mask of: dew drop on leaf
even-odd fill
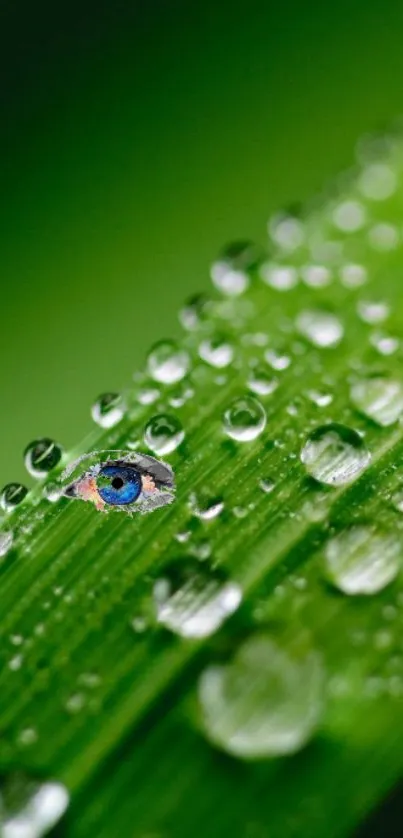
[[[301,452],[301,460],[305,467],[308,474],[320,483],[336,487],[350,483],[357,478],[370,463],[370,454],[361,437],[356,431],[346,426],[335,423],[330,423],[314,429],[309,435]]]
[[[364,226],[366,219],[365,207],[359,202],[351,200],[347,200],[337,205],[333,212],[333,220],[335,225],[344,232],[348,233],[352,233],[360,229]]]
[[[263,364],[258,364],[251,369],[248,376],[247,383],[248,388],[254,393],[261,396],[267,396],[274,392],[278,386],[278,379],[272,376]]]
[[[345,288],[354,289],[360,287],[367,282],[367,271],[363,265],[354,263],[347,263],[340,270],[340,279]]]
[[[327,287],[332,281],[332,275],[330,271],[326,266],[313,264],[314,265],[307,265],[302,268],[301,273],[304,282],[308,287],[317,288]]]
[[[344,333],[344,329],[340,320],[334,315],[328,312],[319,310],[303,310],[297,317],[296,322],[296,326],[301,335],[307,339],[314,345],[321,348],[332,348],[337,346],[340,342]]]
[[[4,558],[10,550],[13,544],[14,539],[14,535],[12,530],[4,530],[0,532],[0,558]]]
[[[264,283],[265,283],[274,289],[280,291],[287,291],[292,289],[298,284],[298,273],[296,268],[291,265],[285,265],[266,262],[260,267],[260,275]]]
[[[357,311],[361,319],[365,322],[372,325],[378,324],[385,321],[388,317],[390,313],[390,307],[386,302],[379,301],[360,300],[357,305]]]
[[[207,338],[200,343],[198,351],[201,359],[210,365],[217,368],[223,368],[228,366],[232,361],[234,357],[234,349],[232,344],[230,343],[223,337],[217,335],[212,337]]]
[[[181,560],[170,564],[154,584],[153,595],[157,621],[176,634],[188,638],[200,638],[209,636],[215,632],[230,615],[236,611],[242,599],[241,589],[235,582],[228,580],[224,573],[211,569],[205,564],[201,565],[193,560]]]
[[[350,396],[352,403],[357,410],[381,426],[386,427],[391,425],[398,421],[403,412],[403,385],[401,382],[381,377],[374,377],[357,381],[351,386]]]
[[[248,442],[257,438],[263,431],[266,425],[266,413],[262,405],[257,399],[252,396],[245,396],[235,399],[224,412],[223,417],[223,427],[226,434],[233,439],[239,442]]]
[[[165,384],[172,384],[181,380],[188,373],[190,366],[190,357],[187,351],[179,347],[174,341],[164,340],[156,344],[151,350],[147,359],[147,366],[149,374],[155,381]]]
[[[318,725],[322,711],[323,669],[320,657],[310,645],[302,640],[292,643],[284,638],[259,634],[250,638],[240,647],[232,660],[228,664],[206,667],[199,680],[198,694],[204,726],[208,738],[216,745],[234,756],[249,760],[280,756],[295,753],[309,741]]]
[[[0,821],[2,838],[41,838],[49,832],[59,821],[68,807],[69,801],[69,795],[65,787],[57,782],[44,782],[36,780],[19,773],[14,773],[5,777],[0,784]]]
[[[254,244],[250,242],[236,242],[229,245],[225,248],[211,267],[211,275],[214,285],[224,294],[228,296],[237,296],[243,293],[247,289],[250,280],[249,273],[259,263],[261,256],[260,249]]]
[[[126,408],[124,401],[121,395],[117,393],[105,393],[100,395],[91,407],[91,415],[96,424],[103,428],[111,428],[118,424],[124,416]]]
[[[24,485],[14,482],[4,486],[0,494],[0,505],[3,510],[7,512],[11,511],[24,500],[29,490]]]
[[[327,578],[340,590],[347,595],[367,595],[374,594],[386,587],[397,575],[401,566],[402,544],[397,532],[391,533],[384,532],[368,525],[357,525],[349,528],[333,538],[327,543],[324,553],[325,570]]]
[[[168,454],[176,450],[183,440],[185,435],[182,425],[176,417],[166,414],[157,414],[150,419],[145,426],[144,435],[144,441],[150,450],[157,454],[163,455]]]
[[[201,493],[192,492],[189,498],[189,506],[193,515],[202,520],[207,521],[215,519],[220,515],[224,508],[224,501],[220,498],[206,497]]]
[[[48,438],[44,438],[34,441],[28,445],[24,452],[24,461],[27,471],[34,477],[40,478],[46,476],[46,474],[58,465],[62,457],[63,449],[59,444]]]
[[[206,318],[209,304],[208,298],[202,294],[197,294],[188,299],[182,308],[179,313],[179,319],[184,329],[188,331],[195,331],[201,327]]]
[[[397,187],[397,179],[395,173],[391,167],[383,163],[375,163],[364,168],[358,180],[359,189],[366,198],[376,201],[382,201],[390,197],[395,191]]]

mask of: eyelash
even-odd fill
[[[93,452],[81,456],[68,466],[62,474],[62,481],[66,481],[84,460],[97,457],[97,462],[73,481],[65,486],[63,494],[68,497],[92,502],[98,510],[105,512],[114,509],[131,514],[138,512],[145,514],[172,502],[175,496],[174,473],[169,465],[148,455],[112,449],[105,451]],[[119,458],[110,458],[110,454],[120,454]]]

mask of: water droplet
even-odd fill
[[[147,363],[149,373],[154,380],[164,384],[172,384],[181,380],[187,373],[190,367],[190,357],[186,350],[180,348],[174,341],[165,340],[158,343],[152,348],[148,356]]]
[[[5,485],[0,494],[0,507],[7,512],[11,511],[24,500],[29,490],[22,484],[14,482]]]
[[[4,531],[0,531],[0,558],[4,558],[10,550],[13,544],[14,538],[14,533],[10,530],[6,530]]]
[[[369,229],[368,237],[370,245],[376,250],[380,252],[388,252],[397,248],[399,241],[399,233],[397,229],[394,225],[386,223],[378,223]]]
[[[295,287],[298,282],[298,274],[297,270],[294,266],[275,264],[270,262],[266,262],[261,266],[260,275],[264,282],[271,287],[279,291],[287,291]]]
[[[372,301],[360,300],[357,305],[357,311],[361,319],[365,322],[374,325],[382,322],[387,319],[390,313],[390,309],[388,304],[380,301],[376,302]]]
[[[137,396],[138,402],[143,405],[148,405],[153,403],[159,398],[160,394],[160,390],[155,387],[144,387],[139,390]]]
[[[314,288],[320,288],[328,286],[332,280],[332,275],[329,269],[323,265],[308,265],[301,268],[301,273],[304,283],[308,286]]]
[[[363,195],[371,200],[380,201],[384,200],[391,196],[395,191],[397,187],[397,179],[395,173],[388,165],[381,163],[375,163],[366,167],[362,172],[358,180],[358,185]]]
[[[224,338],[222,336],[216,335],[201,342],[199,346],[199,354],[200,358],[210,365],[219,368],[223,368],[227,366],[232,362],[234,355],[234,347]]]
[[[356,479],[370,463],[371,456],[360,435],[352,429],[336,423],[329,424],[318,427],[310,433],[301,452],[301,459],[309,475],[321,483],[335,487],[347,484]]]
[[[399,346],[399,342],[398,338],[393,337],[382,332],[374,332],[370,337],[370,343],[381,355],[385,356],[389,356],[394,354],[398,350]]]
[[[325,407],[331,404],[333,400],[333,396],[331,393],[314,390],[307,390],[306,395],[316,406],[321,407]]]
[[[67,712],[74,715],[80,712],[85,706],[86,702],[86,696],[82,693],[73,693],[67,700],[65,706]]]
[[[91,415],[94,421],[102,428],[111,428],[120,422],[124,415],[126,408],[124,401],[121,395],[117,393],[105,393],[99,396],[91,408]]]
[[[60,498],[63,494],[63,487],[54,482],[52,482],[45,485],[42,492],[44,498],[50,502],[54,503],[58,502]]]
[[[7,776],[0,786],[1,838],[41,838],[51,830],[59,821],[63,815],[69,803],[69,796],[67,790],[62,784],[55,782],[43,782],[29,778],[22,774],[15,773]]]
[[[187,638],[199,638],[211,636],[222,624],[238,607],[242,598],[241,588],[234,582],[228,581],[224,574],[193,562],[183,560],[171,564],[155,583],[153,593],[158,622],[175,633]]]
[[[38,735],[37,731],[33,728],[24,728],[19,734],[17,740],[18,744],[24,747],[27,747],[34,744],[38,739]]]
[[[368,278],[366,269],[361,264],[350,263],[352,264],[345,264],[340,270],[340,276],[342,284],[347,288],[352,289],[360,287],[366,283]]]
[[[182,325],[187,331],[194,331],[200,328],[206,318],[209,302],[206,296],[202,294],[198,294],[191,297],[182,308],[179,313],[179,318]]]
[[[400,489],[393,495],[392,500],[393,505],[397,511],[402,512],[403,512],[403,489]]]
[[[214,285],[224,294],[230,296],[237,296],[243,293],[249,285],[249,271],[256,267],[260,260],[261,256],[261,251],[252,242],[235,242],[224,249],[211,268],[211,275]]]
[[[282,371],[288,368],[291,364],[291,358],[284,354],[273,349],[267,349],[264,355],[266,361],[274,370],[278,371]]]
[[[352,385],[350,393],[351,400],[353,404],[360,412],[380,425],[386,427],[391,425],[398,421],[403,412],[403,386],[400,382],[386,378],[380,377],[374,377],[357,381]]]
[[[223,510],[224,506],[224,501],[220,498],[207,497],[201,492],[198,493],[192,492],[189,498],[189,505],[193,515],[200,519],[205,521],[212,520],[219,516]]]
[[[278,386],[278,380],[271,375],[269,373],[265,366],[258,364],[250,370],[247,381],[248,388],[254,393],[261,396],[266,396],[272,394]]]
[[[318,310],[306,310],[297,315],[296,324],[298,331],[314,345],[323,348],[332,348],[337,346],[340,342],[344,333],[344,329],[340,320],[334,315],[329,312]]]
[[[225,411],[223,417],[223,426],[227,435],[233,439],[240,442],[248,442],[257,438],[263,431],[266,425],[266,414],[264,408],[258,400],[251,396],[244,396],[234,400]]]
[[[34,441],[28,445],[24,452],[24,460],[25,466],[31,475],[38,478],[46,476],[48,472],[55,468],[62,458],[63,450],[61,446],[57,443],[48,438],[43,438]]]
[[[263,478],[259,480],[259,488],[265,493],[270,493],[274,490],[275,486],[275,484],[273,480],[269,478]]]
[[[305,228],[303,222],[294,216],[281,213],[269,219],[268,230],[271,239],[283,250],[289,252],[293,252],[301,246],[305,238]]]
[[[259,634],[248,639],[238,650],[232,661],[225,665],[209,666],[201,675],[198,686],[198,694],[205,728],[208,738],[219,747],[237,757],[247,759],[259,759],[295,753],[309,741],[318,725],[322,713],[323,669],[319,655],[305,642],[288,640]]]
[[[324,557],[326,574],[329,579],[339,590],[348,595],[367,595],[374,594],[386,587],[397,575],[400,568],[402,552],[402,543],[395,533],[386,533],[378,530],[371,526],[357,525],[346,530],[330,540],[326,545]]]
[[[179,421],[176,417],[166,414],[157,414],[150,419],[146,425],[144,433],[144,441],[150,450],[161,455],[167,454],[172,452],[180,445],[184,438],[185,433]]]
[[[349,233],[354,232],[362,228],[366,220],[366,215],[364,206],[357,201],[349,200],[341,203],[333,210],[333,220],[335,225],[344,232]]]

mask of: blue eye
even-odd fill
[[[111,505],[124,505],[133,503],[139,497],[142,487],[141,477],[139,472],[134,468],[129,466],[113,465],[107,465],[101,468],[96,480],[98,493],[104,502]]]

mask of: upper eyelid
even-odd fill
[[[139,471],[140,475],[149,475],[155,482],[170,488],[174,488],[174,474],[170,465],[151,456],[136,452],[128,452],[123,449],[107,449],[105,450],[89,452],[80,456],[66,467],[61,476],[62,481],[68,480],[79,465],[79,464],[92,457],[100,457],[100,462],[93,464],[75,480],[79,480],[87,476],[96,476],[105,465],[113,464],[120,465],[131,465]],[[111,460],[109,455],[113,453],[124,455],[119,459]],[[105,455],[105,460],[101,459]]]

